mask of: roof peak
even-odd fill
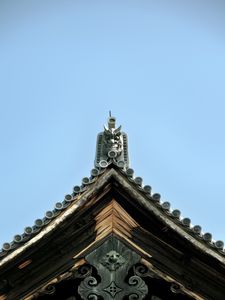
[[[107,126],[104,126],[104,131],[99,133],[97,137],[96,153],[95,160],[95,167],[98,169],[106,168],[110,164],[112,163],[125,170],[129,167],[128,150],[127,135],[121,131],[121,125],[116,129],[116,118],[112,116],[110,110]]]

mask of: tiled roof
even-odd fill
[[[143,185],[143,181],[141,177],[134,177],[134,173],[133,169],[129,168],[125,170],[119,165],[112,161],[110,165],[106,166],[106,168],[96,168],[91,170],[91,176],[83,178],[81,186],[74,186],[72,194],[66,195],[63,201],[56,203],[54,209],[46,212],[45,216],[41,219],[37,219],[32,227],[26,227],[23,233],[19,235],[15,235],[13,241],[3,244],[2,249],[0,249],[0,259],[4,257],[27,242],[27,241],[32,239],[36,235],[59,215],[69,207],[78,197],[80,195],[86,191],[90,185],[93,185],[96,180],[104,173],[106,169],[116,164],[115,168],[117,168],[131,183],[137,189],[146,197],[147,201],[149,201],[159,208],[163,213],[166,216],[172,220],[186,231],[197,239],[201,241],[210,248],[215,249],[219,253],[225,256],[225,252],[224,245],[223,241],[214,241],[211,233],[203,233],[200,225],[192,226],[190,218],[181,218],[181,213],[178,209],[172,210],[169,202],[162,202],[161,199],[160,194],[156,193],[153,194],[151,190],[151,186],[147,185]]]

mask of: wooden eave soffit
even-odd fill
[[[148,291],[148,287],[142,277],[147,276],[153,278],[161,279],[168,283],[171,289],[175,293],[179,293],[190,296],[190,299],[202,300],[204,299],[190,291],[186,290],[182,284],[166,274],[156,269],[150,262],[151,254],[146,251],[132,240],[132,233],[136,228],[140,228],[139,224],[121,207],[117,201],[113,198],[105,207],[94,216],[96,224],[95,226],[96,238],[93,242],[79,253],[74,256],[76,262],[69,272],[56,277],[27,297],[23,300],[31,300],[50,291],[54,291],[54,285],[63,280],[75,277],[71,274],[76,274],[80,271],[86,279],[78,287],[79,293],[83,299],[87,299],[92,293],[103,296],[104,299],[123,299],[124,296],[131,295],[135,291],[141,299],[147,295]],[[132,278],[136,278],[137,281],[134,286],[127,284],[124,280],[127,275],[127,270],[138,263],[140,265],[135,270]],[[94,266],[97,270],[100,277],[105,278],[93,288],[88,284],[89,280],[94,280],[94,275],[90,275]],[[161,299],[156,297],[150,299]],[[84,276],[86,271],[87,277]]]

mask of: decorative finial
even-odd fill
[[[104,126],[104,132],[99,133],[97,139],[97,145],[95,163],[95,168],[106,168],[109,164],[114,163],[119,167],[123,169],[127,169],[129,164],[128,159],[128,154],[127,135],[123,132],[121,132],[121,125],[116,129],[116,118],[111,116],[111,111],[109,111],[108,127]]]

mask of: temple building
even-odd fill
[[[98,134],[95,160],[91,175],[82,179],[81,185],[74,186],[72,193],[65,196],[64,200],[55,204],[54,210],[49,210],[42,219],[37,219],[32,227],[26,227],[23,234],[15,236],[13,242],[5,243],[0,251],[0,300],[53,300],[57,299],[62,300],[134,300],[138,299],[159,300],[225,300],[225,256],[224,245],[222,241],[214,241],[210,233],[203,233],[199,225],[192,226],[190,218],[181,218],[180,210],[171,210],[170,203],[161,201],[160,194],[153,194],[149,185],[143,185],[142,177],[135,177],[133,169],[129,166],[128,143],[127,135],[121,131],[121,126],[117,128],[115,118],[110,116],[104,131]]]

